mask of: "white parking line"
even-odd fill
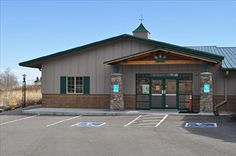
[[[133,120],[125,125],[123,126],[126,127],[135,121],[143,115],[140,115]]]
[[[157,119],[162,119],[164,117],[162,116],[158,117],[156,116],[147,116],[149,117],[143,116],[142,119],[154,119],[152,118]]]
[[[4,125],[15,122],[24,120],[32,118],[40,115],[40,114],[36,115],[35,115],[27,117],[14,120],[3,123],[0,124],[0,126],[3,125]]]
[[[147,122],[149,123],[136,123],[136,125],[156,125],[153,123]]]
[[[168,114],[165,115],[165,116],[161,121],[157,123],[155,127],[158,127],[168,116]]]
[[[53,126],[63,122],[75,119],[81,116],[76,116],[71,118],[70,118],[58,121],[58,122],[53,123],[46,126],[47,127]]]

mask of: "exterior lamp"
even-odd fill
[[[227,69],[225,73],[226,77],[230,76],[229,75],[229,71]]]

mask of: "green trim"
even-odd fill
[[[20,66],[31,67],[36,68],[40,68],[42,67],[42,63],[48,61],[53,58],[65,56],[71,55],[80,52],[82,50],[84,50],[92,47],[97,46],[104,43],[111,41],[123,39],[131,35],[124,34],[122,35],[121,35],[106,39],[91,43],[81,46],[73,48],[63,51],[59,52],[44,56],[38,58],[23,62],[19,63]]]
[[[167,76],[165,77],[152,77],[150,81],[150,86],[152,86],[152,81],[155,80],[161,80],[162,82],[162,90],[166,90],[166,80],[176,80],[176,103],[175,107],[166,107],[166,94],[162,94],[162,107],[152,107],[152,89],[150,89],[150,106],[149,104],[150,109],[178,109],[179,103],[179,96],[178,98],[179,94],[179,89],[178,82],[179,84],[177,77],[171,77]]]
[[[158,49],[152,49],[138,52],[134,54],[129,55],[114,59],[113,60],[105,61],[104,64],[113,64],[118,62],[123,61],[130,58],[141,55],[157,51],[162,50],[166,50],[168,49],[156,48]],[[190,53],[181,52],[179,51],[177,52],[172,50],[168,50],[168,51],[168,52],[177,53],[181,55],[181,54],[186,56],[186,55],[191,57],[191,56],[195,58],[201,58],[205,60],[208,60],[209,62],[213,61],[217,63],[217,62],[221,62],[221,61],[214,59],[203,57],[199,55],[198,56],[199,52],[194,54]]]
[[[118,40],[124,39],[135,40],[156,46],[161,49],[169,50],[174,51],[178,53],[180,53],[197,56],[197,57],[201,57],[206,59],[213,60],[218,62],[222,61],[224,57],[219,55],[217,55],[210,53],[192,49],[176,45],[163,42],[157,41],[154,40],[141,38],[126,34],[124,34],[119,36],[118,36],[99,41],[95,42],[82,46],[63,51],[49,55],[41,57],[27,61],[19,63],[20,66],[30,67],[37,68],[42,68],[42,64],[47,61],[48,61],[53,58],[63,57],[64,56],[68,56],[82,51],[105,43],[113,41]]]
[[[137,74],[139,73],[136,73],[135,76],[135,94],[136,92],[135,97],[135,103],[136,101],[135,106],[137,110],[150,110],[150,90],[151,86],[150,88],[149,86],[149,94],[138,94],[137,89]],[[140,96],[138,95],[143,95],[148,96],[148,102],[148,108],[144,108],[138,107],[137,103],[140,102],[142,102],[142,101],[139,101],[137,100],[137,96]],[[149,79],[149,85],[150,87],[150,80],[151,82],[150,77],[146,77],[144,78]],[[143,101],[144,102],[147,102],[147,101]]]
[[[177,77],[176,82],[176,107],[179,111],[179,79]]]
[[[204,69],[204,72],[208,72],[209,70],[209,65],[206,61],[203,65]]]
[[[61,76],[60,79],[60,93],[62,94],[66,94],[66,76]]]
[[[222,68],[222,70],[235,71],[236,71],[236,68]]]
[[[132,57],[144,54],[156,51],[158,49],[154,48],[156,49],[152,49],[138,52],[134,54],[129,55],[114,59],[113,60],[105,61],[104,64],[110,64],[125,60],[125,59],[132,58]]]
[[[192,87],[191,85],[192,90],[191,88],[192,102],[192,110],[194,113],[193,109],[194,107],[193,106],[195,105],[194,100],[193,90],[194,88],[194,77],[193,79],[194,75],[195,74],[191,73],[191,78],[189,79],[180,79],[182,78],[178,77],[178,84],[179,82],[179,80],[191,80],[192,82]],[[177,109],[182,110],[186,110],[190,111],[190,108],[183,107],[185,108],[181,107]],[[179,106],[185,102],[186,101],[182,102],[184,101],[178,101],[179,105]],[[180,95],[190,95],[188,94],[181,94],[178,92],[179,93],[178,97],[178,99]],[[179,84],[177,85],[179,86]],[[179,89],[179,87],[177,88]]]
[[[170,51],[181,54],[185,55],[192,56],[199,58],[200,58],[217,62],[221,62],[224,58],[223,56],[218,55],[207,52],[196,50],[189,48],[176,45],[163,42],[153,40],[149,39],[140,38],[133,36],[131,36],[129,35],[130,38],[138,40],[144,42],[148,42],[149,44],[153,44],[159,48],[147,50],[138,52],[134,54],[129,55],[111,60],[103,62],[105,63],[103,64],[110,64],[115,62],[124,60],[128,58],[142,54],[148,53],[153,51],[154,50],[165,50]]]
[[[152,77],[150,77],[149,80],[149,109],[153,108],[152,107]]]
[[[144,32],[150,33],[144,26],[142,23],[133,31],[133,33]]]
[[[163,58],[158,58],[154,60],[157,62],[165,62],[165,59]]]
[[[115,73],[119,73],[120,71],[120,65],[119,64],[115,64],[114,66],[113,64],[113,72]]]
[[[90,77],[88,76],[84,76],[83,79],[83,93],[86,94],[90,94]]]

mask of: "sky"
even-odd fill
[[[209,45],[231,47],[236,45],[236,0],[208,0],[204,1],[178,0],[153,1],[143,0],[118,1],[110,0],[105,1],[60,0],[0,0],[0,71],[10,68],[16,75],[20,82],[22,79],[22,75],[26,73],[28,81],[33,81],[36,77],[41,75],[40,70],[32,68],[20,67],[18,63],[86,44],[108,38],[123,34],[132,34],[132,32],[140,23],[140,17],[143,16],[143,24],[151,33],[151,39],[184,46],[200,46]]]

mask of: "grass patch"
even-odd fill
[[[14,109],[22,105],[22,88],[20,87],[15,87],[9,90],[1,91],[0,92],[0,108],[9,109]],[[26,105],[40,104],[42,100],[41,88],[41,84],[37,84],[33,85],[27,85],[26,94]]]

